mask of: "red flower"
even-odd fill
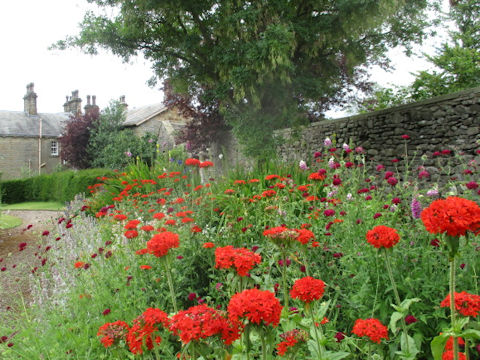
[[[123,214],[116,214],[114,217],[114,219],[119,220],[126,220],[127,218],[127,216]]]
[[[293,286],[290,292],[290,295],[293,299],[297,298],[306,303],[309,303],[313,301],[318,300],[323,296],[325,284],[322,280],[317,279],[310,277],[305,277],[296,281]]]
[[[298,234],[298,235],[296,239],[298,241],[302,244],[305,245],[311,240],[315,239],[315,236],[313,232],[309,230],[305,229],[294,229]]]
[[[199,166],[201,168],[212,167],[214,166],[213,162],[209,161],[203,161],[205,162],[201,162]]]
[[[433,201],[428,208],[424,209],[421,214],[421,218],[427,231],[434,234],[446,233],[448,235],[455,237],[465,235],[467,231],[477,233],[480,229],[480,207],[473,201],[462,198],[452,196],[444,200],[441,199]]]
[[[248,249],[244,248],[235,248],[232,246],[228,246],[224,247],[218,247],[215,251],[216,268],[227,269],[233,266],[235,267],[239,276],[246,276],[251,269],[257,264],[261,263],[261,256],[255,253]]]
[[[138,232],[135,230],[127,230],[124,234],[125,237],[129,239],[130,239],[134,238],[138,236]]]
[[[169,250],[173,248],[179,248],[179,235],[171,232],[161,232],[163,233],[155,234],[147,243],[147,249],[149,253],[157,257],[161,257],[167,255]]]
[[[444,350],[448,351],[449,350],[453,350],[453,337],[450,337],[447,341],[445,345],[445,346]],[[463,339],[461,338],[457,338],[457,343],[460,345],[465,345],[465,343]]]
[[[212,248],[216,246],[211,242],[207,242],[203,244],[202,247],[205,248]]]
[[[128,230],[129,229],[136,229],[138,225],[140,222],[140,220],[131,220],[123,227]]]
[[[369,337],[371,341],[379,344],[382,338],[388,340],[388,331],[387,327],[382,324],[378,319],[370,318],[365,320],[361,319],[357,319],[352,329],[352,333],[360,337],[366,336]]]
[[[75,263],[74,266],[74,267],[78,269],[78,268],[82,268],[85,264],[85,262],[79,261]]]
[[[381,225],[375,227],[366,233],[367,242],[374,246],[375,248],[379,248],[383,247],[386,248],[390,248],[397,244],[400,238],[398,234],[396,229]]]
[[[322,181],[326,179],[325,175],[320,174],[317,172],[310,174],[308,178],[310,180]]]
[[[200,166],[201,163],[200,160],[193,158],[189,158],[185,160],[185,165],[190,166]]]
[[[165,214],[160,212],[161,213],[155,213],[153,216],[154,219],[160,220],[164,218],[165,216]]]
[[[304,330],[294,329],[280,335],[280,337],[285,340],[277,344],[277,349],[278,355],[282,356],[285,355],[289,348],[291,348],[299,342],[306,342],[308,338],[308,333]]]
[[[442,356],[442,360],[454,360],[454,352],[452,351],[445,351]],[[465,354],[458,352],[458,359],[461,360],[466,360],[466,358]]]
[[[146,323],[150,325],[161,324],[165,327],[167,328],[169,325],[170,321],[167,314],[163,311],[157,308],[147,308],[142,315],[143,319]]]
[[[225,344],[229,345],[234,341],[239,338],[239,327],[230,321],[218,311],[203,304],[201,304],[180,312],[172,317],[171,322],[169,326],[169,330],[179,337],[184,344],[188,344],[192,340],[197,341],[215,335],[220,335]]]
[[[456,310],[460,312],[463,316],[471,316],[476,317],[480,310],[480,296],[478,295],[470,294],[464,291],[460,293],[454,292],[455,306]],[[450,307],[450,294],[448,294],[445,299],[441,302],[440,307]]]
[[[243,318],[247,320],[251,323],[259,325],[263,322],[263,324],[268,325],[272,324],[275,328],[279,324],[282,307],[279,301],[271,291],[264,291],[254,288],[245,290],[232,296],[229,303],[228,308],[229,318],[235,322]]]
[[[112,346],[113,344],[125,339],[128,332],[129,328],[128,324],[123,321],[116,321],[112,323],[106,323],[100,327],[97,333],[97,336],[103,336],[100,340],[102,344],[103,344],[105,348]]]

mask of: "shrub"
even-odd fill
[[[109,176],[113,175],[113,171],[105,169],[90,169],[88,170],[59,172],[54,174],[42,175],[25,179],[6,180],[0,183],[3,194],[2,201],[7,204],[16,203],[27,201],[57,201],[62,202],[71,201],[77,194],[85,192],[88,187],[98,182],[98,177]]]

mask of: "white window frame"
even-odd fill
[[[57,140],[52,140],[50,145],[50,150],[51,156],[59,156],[59,144]]]

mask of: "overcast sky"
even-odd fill
[[[50,45],[70,35],[78,34],[78,24],[88,6],[86,0],[0,0],[0,110],[10,110],[23,111],[23,97],[28,83],[34,82],[37,95],[37,107],[39,112],[62,112],[66,95],[71,95],[72,90],[78,90],[85,106],[87,95],[97,95],[97,104],[102,108],[106,107],[111,99],[118,99],[121,95],[125,95],[130,108],[154,103],[162,101],[162,92],[157,88],[150,88],[146,83],[153,74],[149,63],[141,58],[130,64],[125,64],[118,58],[106,53],[95,56],[86,55],[75,49],[69,49],[65,51],[47,50]],[[372,72],[372,79],[386,85],[390,83],[405,85],[412,81],[413,77],[408,73],[426,68],[428,64],[418,58],[407,59],[398,50],[391,53],[397,70],[392,74],[376,71]],[[429,48],[424,46],[419,52]]]

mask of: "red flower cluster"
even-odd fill
[[[225,344],[229,345],[239,338],[239,323],[235,325],[218,311],[202,304],[180,312],[172,317],[169,330],[179,337],[184,344],[188,344],[192,340],[197,341],[215,335],[220,335]]]
[[[318,279],[313,278],[308,276],[300,279],[295,282],[290,292],[291,298],[297,298],[306,303],[309,303],[313,301],[318,300],[323,296],[324,292],[325,285],[323,281]]]
[[[446,233],[448,235],[455,237],[465,235],[468,230],[477,234],[480,230],[480,207],[473,201],[462,198],[451,196],[444,200],[441,199],[433,201],[428,208],[424,209],[421,214],[421,218],[427,231],[434,234]]]
[[[260,264],[261,260],[261,256],[248,249],[244,248],[235,248],[232,246],[222,247],[216,248],[215,253],[215,257],[216,263],[215,268],[225,269],[229,269],[233,266],[235,267],[239,276],[247,276],[249,271],[257,264]]]
[[[288,242],[286,243],[285,240],[296,240],[305,245],[312,239],[312,240],[316,237],[310,230],[304,229],[292,229],[282,226],[278,227],[275,227],[268,229],[263,232],[263,235],[271,239],[276,245],[282,244],[288,244]]]
[[[271,291],[264,291],[254,288],[245,290],[232,296],[229,303],[228,308],[229,317],[233,322],[237,322],[240,318],[245,318],[251,323],[260,325],[262,321],[266,325],[272,324],[275,327],[279,324],[282,307],[279,301]]]
[[[451,349],[450,351],[447,351],[442,354],[442,360],[454,360],[454,353]],[[466,360],[466,358],[465,354],[458,352],[458,359],[461,360]]]
[[[172,248],[179,248],[179,238],[178,234],[166,231],[168,232],[164,232],[156,234],[147,242],[147,252],[157,257],[161,257],[167,255],[169,250]]]
[[[480,310],[480,296],[478,295],[470,294],[464,291],[460,293],[454,292],[455,306],[456,310],[460,312],[463,316],[471,316],[476,317]],[[448,294],[445,299],[441,302],[440,307],[450,307],[450,294]]]
[[[307,229],[295,229],[295,230],[298,234],[296,240],[305,245],[311,240],[315,239],[315,236],[313,232]]]
[[[127,334],[130,328],[126,322],[122,321],[116,321],[112,323],[106,323],[100,327],[97,333],[97,336],[103,336],[100,340],[106,349],[111,346],[115,343],[117,343],[121,340],[125,340]]]
[[[352,333],[360,337],[366,336],[370,338],[371,341],[379,344],[382,338],[388,340],[388,331],[387,327],[382,324],[378,319],[370,318],[368,319],[357,319],[353,327]]]
[[[299,342],[306,342],[308,338],[308,334],[305,330],[294,329],[290,331],[282,334],[281,333],[280,337],[285,340],[277,344],[277,351],[278,355],[283,356],[285,355],[289,348],[291,348]]]
[[[185,160],[185,165],[190,166],[200,166],[201,163],[200,160],[193,158],[189,158]]]
[[[380,248],[382,247],[386,248],[390,248],[397,244],[400,238],[398,234],[396,229],[388,227],[383,225],[379,225],[368,231],[366,235],[367,242],[374,246],[376,248]]]

